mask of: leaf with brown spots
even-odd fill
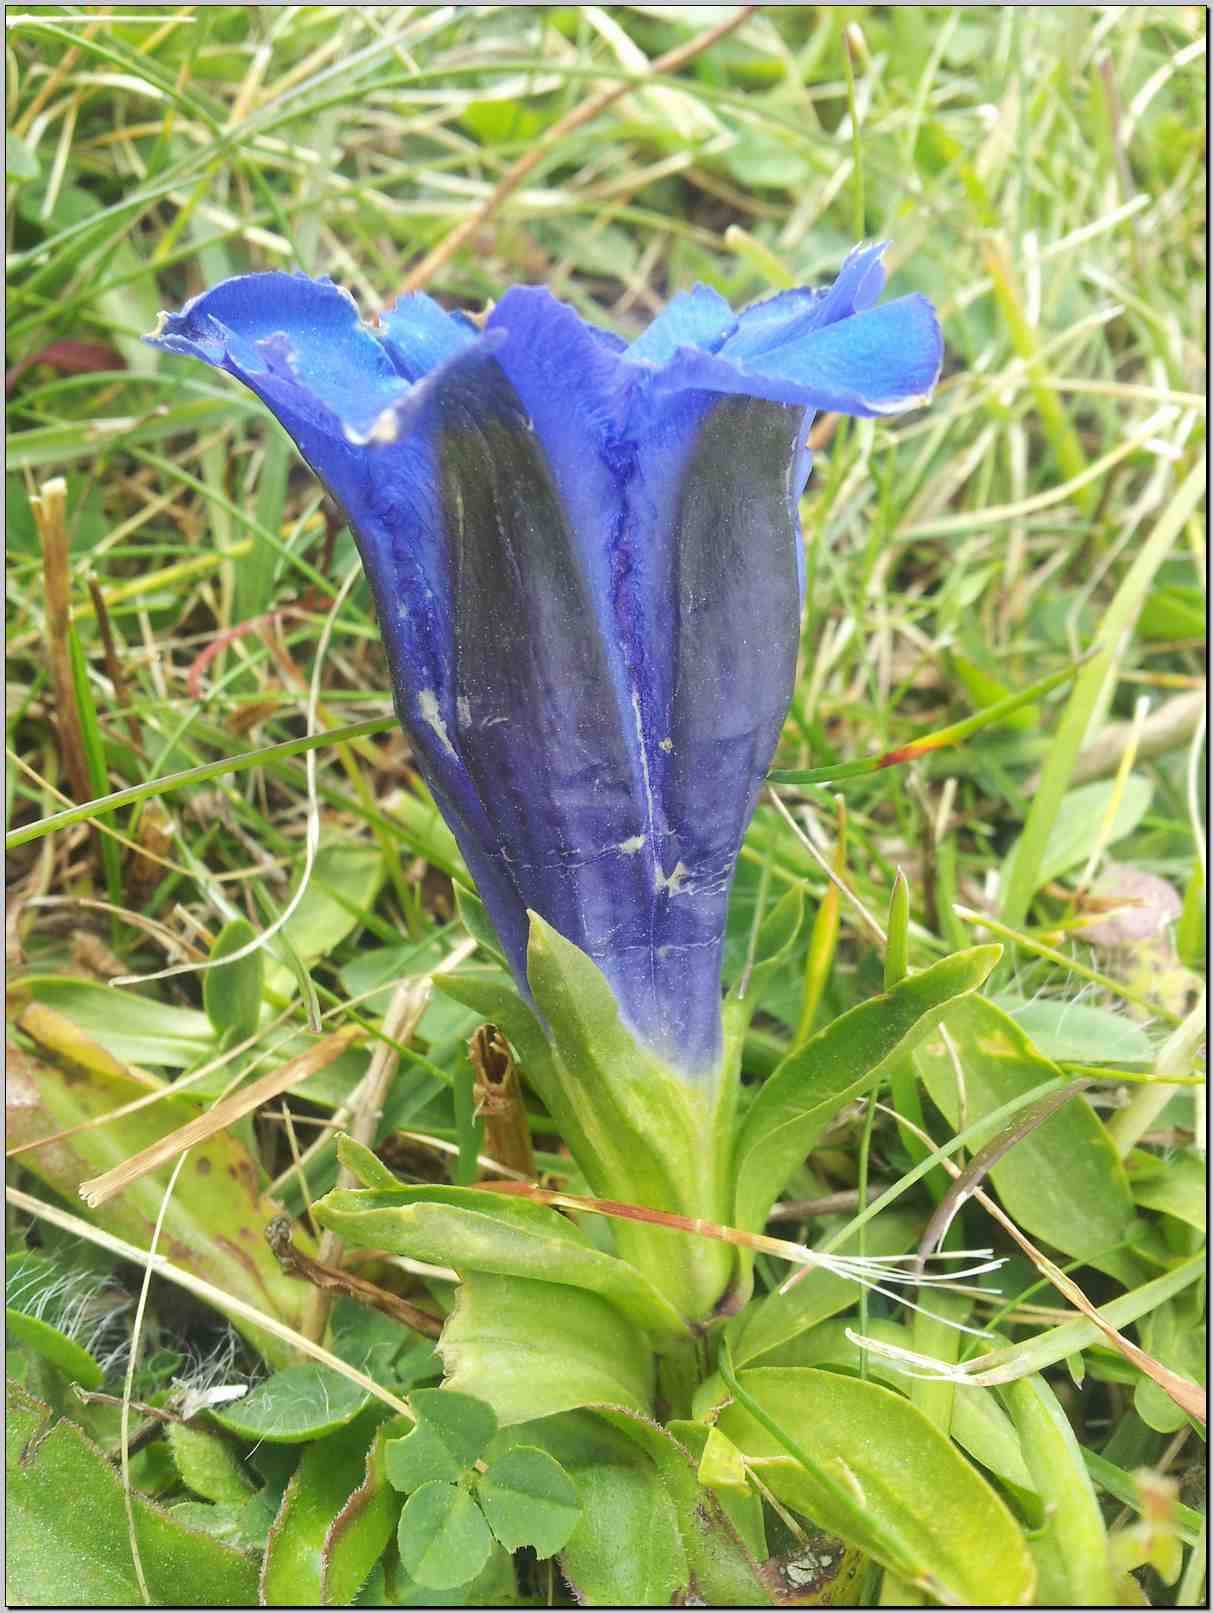
[[[193,1147],[177,1180],[165,1217],[158,1248],[172,1261],[297,1329],[302,1319],[307,1290],[281,1272],[261,1234],[279,1207],[261,1193],[257,1168],[244,1145],[228,1132],[218,1132]],[[97,1119],[148,1090],[147,1083],[124,1074],[75,1067],[70,1073],[10,1045],[6,1104],[9,1148]],[[22,1154],[22,1163],[65,1200],[76,1200],[78,1183],[125,1160],[198,1115],[198,1106],[183,1097],[168,1096],[160,1103],[83,1129]],[[131,1184],[91,1216],[98,1226],[147,1249],[172,1165],[166,1165]],[[234,1317],[234,1325],[245,1333],[271,1364],[285,1364],[289,1354],[280,1342]]]

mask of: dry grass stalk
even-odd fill
[[[94,1210],[125,1187],[231,1124],[333,1062],[363,1033],[359,1027],[347,1027],[323,1039],[299,1057],[260,1078],[106,1173],[81,1183],[78,1190],[85,1202]]]

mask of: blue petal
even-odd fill
[[[881,260],[888,243],[879,243],[873,246],[856,248],[847,257],[833,285],[822,292],[799,288],[781,292],[741,312],[738,332],[723,346],[724,356],[750,363],[771,349],[799,339],[815,329],[862,312],[875,304],[884,288],[885,274]]]
[[[258,393],[291,429],[283,411],[298,412],[314,422],[326,414],[354,430],[364,430],[407,389],[382,345],[363,324],[350,295],[327,280],[275,272],[236,277],[191,300],[178,315],[164,315],[150,342],[171,351],[195,356],[236,376]]]
[[[711,288],[697,284],[692,290],[678,294],[654,320],[642,335],[627,348],[628,358],[660,364],[672,358],[680,347],[690,346],[714,353],[737,328],[737,318],[728,302]]]
[[[478,336],[477,327],[465,316],[451,316],[423,292],[417,292],[402,297],[379,318],[384,344],[400,375],[411,382],[420,379],[476,341]]]
[[[528,907],[598,959],[627,1019],[648,1044],[690,1075],[710,1072],[720,1054],[720,962],[727,898],[738,852],[791,695],[798,644],[798,498],[809,465],[804,426],[815,407],[868,415],[903,407],[931,388],[942,350],[933,311],[917,296],[872,309],[883,279],[877,247],[853,253],[830,291],[782,293],[735,319],[721,298],[701,287],[677,301],[630,350],[536,287],[507,292],[481,331],[423,297],[401,299],[374,334],[334,285],[278,274],[229,281],[162,322],[157,344],[225,368],[264,398],[349,515],[370,578],[401,718],[524,987]]]

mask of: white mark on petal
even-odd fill
[[[398,423],[395,410],[389,407],[381,412],[367,433],[363,433],[348,424],[343,427],[344,437],[353,445],[362,446],[372,442],[385,443],[396,442],[398,435]]]
[[[618,844],[617,849],[625,855],[633,855],[639,852],[645,845],[645,836],[637,834]]]
[[[655,890],[659,894],[665,890],[672,897],[682,893],[685,887],[686,876],[689,871],[680,860],[668,876],[658,870],[655,879]]]
[[[456,703],[456,710],[460,724],[466,727],[470,726],[472,720],[470,704],[466,696],[458,696]]]
[[[418,710],[423,721],[430,726],[445,748],[453,756],[457,754],[451,741],[444,721],[441,715],[435,691],[427,689],[421,691],[418,697]]]
[[[666,737],[659,742],[659,749],[667,753],[672,752],[673,748],[673,741],[671,737]]]

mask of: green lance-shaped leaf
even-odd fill
[[[802,886],[797,885],[778,901],[761,923],[754,945],[752,959],[726,997],[723,1014],[726,1042],[735,1043],[743,1037],[751,1019],[762,1003],[770,984],[791,953],[803,923],[805,903]]]
[[[1038,1570],[1038,1600],[1042,1605],[1077,1606],[1107,1606],[1117,1603],[1109,1569],[1107,1537],[1098,1501],[1077,1440],[1055,1395],[1042,1378],[1033,1375],[1006,1386],[1002,1393],[1019,1433],[1022,1450],[1046,1512],[1043,1525],[1032,1537],[1032,1552]]]
[[[346,1428],[308,1444],[290,1478],[268,1537],[261,1575],[261,1606],[317,1606],[321,1600],[332,1529],[365,1481],[368,1453],[381,1420],[381,1407],[374,1407]],[[394,1514],[385,1518],[382,1507],[377,1516],[379,1554],[389,1541]]]
[[[490,1402],[502,1428],[598,1402],[649,1411],[654,1395],[654,1359],[647,1338],[595,1293],[548,1282],[467,1273],[439,1344],[449,1388],[478,1396]]]
[[[727,1222],[729,1201],[726,1143],[737,1083],[710,1070],[694,1081],[672,1071],[638,1044],[625,1025],[609,983],[592,959],[532,912],[528,956],[528,978],[552,1044],[555,1082],[537,1088],[596,1194],[695,1218]],[[700,1238],[673,1245],[669,1231],[627,1221],[615,1227],[616,1248],[664,1292],[679,1311],[696,1319],[709,1313],[725,1289],[735,1266],[735,1255],[727,1245]]]
[[[627,1262],[596,1249],[565,1216],[524,1200],[473,1188],[398,1186],[392,1189],[334,1190],[314,1205],[317,1220],[352,1243],[453,1267],[461,1273],[474,1272],[529,1278],[583,1289],[601,1296],[638,1327],[664,1338],[687,1336],[687,1324],[650,1281]]]
[[[398,1526],[397,1539],[402,1565],[417,1584],[434,1589],[449,1589],[466,1584],[482,1570],[492,1550],[492,1536],[480,1507],[467,1491],[443,1481],[432,1481],[415,1491],[404,1506]]]
[[[408,1494],[428,1481],[457,1482],[479,1459],[498,1428],[492,1406],[474,1396],[454,1391],[417,1389],[411,1394],[409,1403],[417,1424],[404,1437],[389,1441],[386,1450],[386,1476],[394,1488]]]
[[[869,1553],[880,1565],[941,1601],[965,1605],[1024,1605],[1032,1596],[1036,1573],[1023,1535],[1005,1504],[948,1440],[905,1398],[877,1385],[835,1373],[799,1368],[754,1368],[739,1373],[734,1380],[747,1404],[734,1403],[723,1412],[718,1423],[779,1501]]]
[[[842,1015],[781,1064],[763,1086],[744,1120],[735,1148],[736,1208],[732,1219],[742,1228],[760,1230],[770,1207],[794,1169],[811,1149],[824,1126],[845,1104],[870,1089],[894,1057],[907,1053],[957,999],[978,989],[1002,953],[998,946],[981,946],[955,954]]]
[[[503,1546],[511,1551],[530,1545],[541,1559],[551,1557],[566,1544],[580,1518],[581,1504],[575,1485],[552,1455],[536,1447],[516,1446],[494,1461],[478,1483],[477,1494],[491,1530]]]
[[[1124,1242],[1134,1211],[1128,1180],[1100,1120],[1084,1097],[1077,1095],[1022,1139],[991,1168],[990,1177],[1006,1210],[1028,1233],[1077,1258],[1096,1257]],[[948,1012],[947,1028],[964,1076],[964,1113],[969,1124],[1062,1072],[1043,1057],[1015,1021],[986,999],[973,997]],[[959,1125],[962,1104],[955,1068],[941,1037],[921,1040],[912,1057],[929,1095],[954,1127]]]
[[[203,976],[203,998],[205,1011],[218,1037],[228,1033],[237,1041],[245,1039],[256,1030],[259,1017],[264,977],[264,951],[258,949],[230,963],[208,970]],[[257,938],[257,933],[246,919],[238,916],[223,927],[211,948],[210,959],[213,963],[252,944]]]

